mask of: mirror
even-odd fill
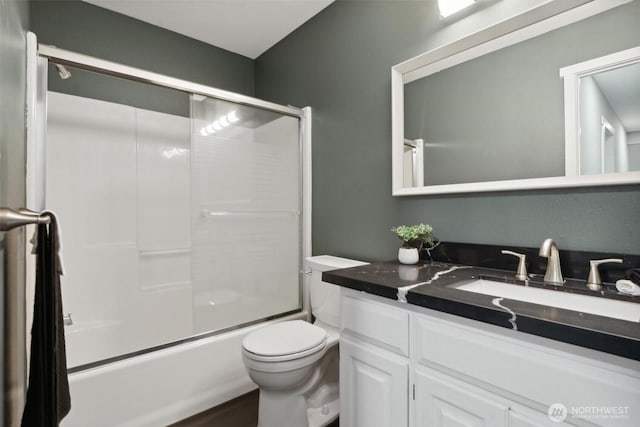
[[[640,171],[640,47],[632,48],[562,68],[560,73],[564,80],[564,90],[567,149],[566,175],[594,175]]]
[[[608,18],[602,12],[630,1],[592,1],[577,7],[558,8],[570,3],[555,0],[544,4],[486,29],[392,67],[393,195],[434,194],[639,183],[640,179],[637,156],[640,151],[640,128],[635,124],[622,123],[621,118],[588,105],[595,92],[581,93],[589,85],[598,87],[601,99],[609,96],[606,81],[617,81],[617,91],[627,95],[625,102],[640,109],[640,97],[629,93],[629,87],[640,88],[639,73],[632,68],[633,54],[623,61],[617,56],[605,66],[606,59],[581,61],[637,42],[639,30],[592,32],[595,20]],[[596,124],[591,117],[582,124],[579,111],[601,112]],[[583,142],[578,143],[578,128],[582,128]],[[636,110],[623,115],[640,117]],[[585,136],[586,122],[591,131]]]

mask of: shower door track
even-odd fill
[[[301,312],[301,310],[290,311],[274,315],[233,326],[201,333],[173,341],[120,355],[72,367],[67,369],[68,374],[75,373],[128,359],[134,357],[140,356],[179,345],[188,343],[206,338],[213,337],[225,333],[231,332],[261,323],[290,316],[293,316]]]
[[[297,117],[302,119],[305,115],[302,109],[291,106],[284,106],[244,95],[231,92],[144,70],[74,52],[43,44],[38,44],[38,55],[57,64],[74,67],[84,70],[97,72],[111,76],[168,88],[192,94],[201,95],[244,105],[256,107],[290,116]]]

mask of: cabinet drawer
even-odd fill
[[[405,310],[391,306],[387,304],[343,295],[341,301],[342,323],[342,332],[356,337],[361,340],[368,342],[403,356],[408,356],[409,350],[409,312]]]

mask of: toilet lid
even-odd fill
[[[301,320],[293,320],[274,324],[260,329],[246,336],[243,341],[243,345],[244,349],[257,355],[272,357],[299,353],[319,346],[326,341],[327,333],[323,329]]]

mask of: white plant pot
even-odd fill
[[[419,260],[419,254],[417,248],[406,248],[400,247],[398,254],[398,261],[403,264],[411,265],[412,264],[416,264]]]

